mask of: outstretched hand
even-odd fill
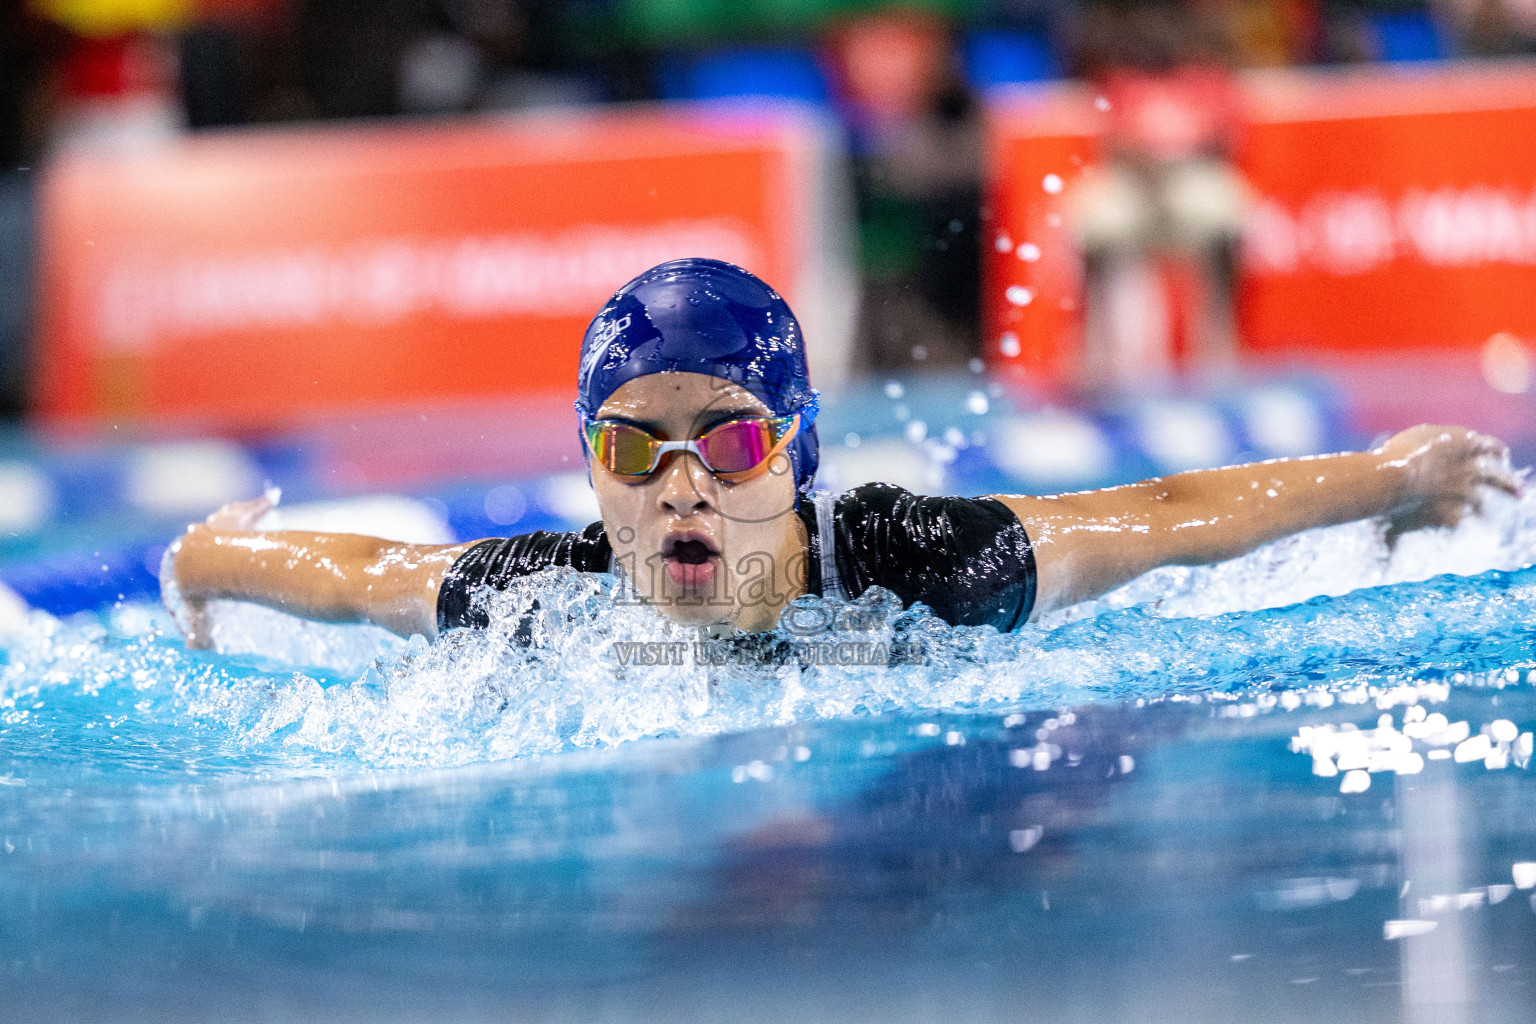
[[[268,487],[261,497],[226,504],[208,516],[204,521],[206,525],[216,530],[231,531],[248,531],[256,529],[260,520],[278,504],[281,496],[280,488]]]
[[[182,593],[177,581],[177,562],[186,536],[198,530],[229,531],[248,531],[256,529],[260,520],[278,504],[281,491],[270,486],[261,497],[226,504],[208,516],[202,524],[193,524],[184,535],[167,549],[162,559],[160,575],[162,602],[183,635],[187,649],[211,649],[213,645],[212,631],[205,600],[200,597],[188,597]]]
[[[1496,438],[1460,427],[1421,425],[1397,433],[1373,452],[1386,457],[1389,464],[1406,470],[1398,508],[1388,516],[1387,541],[1392,545],[1404,532],[1431,527],[1454,527],[1469,508],[1476,514],[1481,511],[1485,487],[1519,497],[1520,489],[1510,468],[1508,447]]]

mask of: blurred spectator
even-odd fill
[[[591,102],[603,97],[586,68],[576,68],[559,40],[563,5],[531,0],[302,0],[296,31],[303,82],[321,116],[367,116],[389,113],[442,114],[478,109],[512,109]]]
[[[182,72],[189,122],[195,127],[273,120],[451,114],[476,109],[502,109],[599,100],[601,96],[586,73],[567,70],[569,57],[557,36],[564,4],[520,0],[220,0],[221,14],[192,27],[182,35]]]
[[[1462,52],[1476,56],[1502,56],[1536,53],[1536,0],[1452,0],[1447,6],[1447,12],[1458,30]]]
[[[976,356],[979,346],[981,113],[959,74],[954,43],[945,23],[909,12],[868,17],[842,26],[832,38],[840,100],[853,135],[860,203],[860,227],[866,282],[857,346],[872,368],[956,365]]]
[[[1446,11],[1434,0],[1332,0],[1326,5],[1320,57],[1329,62],[1352,63],[1386,62],[1393,63],[1439,60],[1456,56],[1458,45]]]
[[[28,170],[0,170],[0,419],[19,418],[25,405],[29,339],[32,325],[32,301],[34,230],[33,174]]]
[[[1239,96],[1218,25],[1181,5],[1158,3],[1104,4],[1090,11],[1084,25],[1083,61],[1097,88],[1096,106],[1103,114],[1103,164],[1068,197],[1069,222],[1085,256],[1086,290],[1083,380],[1090,389],[1117,389],[1167,374],[1174,362],[1167,301],[1169,281],[1190,280],[1194,286],[1182,319],[1191,362],[1209,369],[1231,363],[1236,345],[1233,299],[1246,187],[1228,161],[1239,125]]]
[[[1224,28],[1231,43],[1233,58],[1238,65],[1246,67],[1276,67],[1311,62],[1318,52],[1321,29],[1321,10],[1316,0],[1225,0],[1223,4],[1210,6],[1204,13]]]
[[[0,171],[33,164],[43,148],[52,107],[55,83],[52,67],[67,38],[63,30],[34,16],[24,4],[9,3],[0,8]]]
[[[318,116],[330,118],[378,116],[400,113],[401,64],[412,46],[440,29],[431,0],[300,0],[295,27],[300,80]]]
[[[859,341],[870,365],[889,368],[962,363],[979,350],[980,105],[971,89],[1057,74],[1059,54],[1072,50],[1104,101],[1106,166],[1069,200],[1074,226],[1088,256],[1088,371],[1103,382],[1169,363],[1170,334],[1145,313],[1183,266],[1199,294],[1185,336],[1194,358],[1210,365],[1229,360],[1235,344],[1230,302],[1243,188],[1225,160],[1239,125],[1229,69],[1328,60],[1428,60],[1453,51],[1491,55],[1536,52],[1536,0],[1067,0],[745,1],[685,0],[23,0],[0,9],[0,171],[37,162],[48,142],[155,140],[179,130],[261,122],[528,108],[669,95],[667,68],[740,50],[787,52],[812,69],[804,100],[836,111],[853,140],[866,290]],[[0,218],[30,225],[30,187],[18,177],[0,182]],[[0,290],[27,279],[23,229],[7,239]],[[16,316],[0,332],[0,369],[8,369]]]
[[[165,36],[136,31],[99,38],[75,38],[60,63],[59,86],[50,139],[52,147],[130,148],[156,144],[178,133],[186,123],[179,91],[175,47]]]
[[[292,30],[294,0],[199,0],[199,20],[185,27],[180,36],[180,75],[188,126],[204,128],[314,116],[314,106],[299,86],[296,70],[297,61]]]
[[[24,409],[29,345],[32,328],[32,290],[35,243],[34,170],[44,148],[49,131],[56,84],[50,67],[67,40],[64,31],[37,18],[23,4],[8,4],[0,9],[0,421],[19,417]]]
[[[157,142],[178,131],[185,124],[177,84],[176,51],[170,35],[193,15],[191,0],[32,0],[33,12],[61,29],[61,44],[51,58],[48,80],[47,145],[58,148],[81,146],[122,148]]]

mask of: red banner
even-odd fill
[[[175,421],[205,427],[272,426],[323,410],[570,390],[582,331],[601,303],[634,273],[665,259],[704,254],[744,265],[799,300],[806,280],[820,277],[815,201],[823,136],[816,124],[792,112],[735,118],[716,112],[653,109],[553,115],[448,125],[286,129],[198,137],[146,155],[70,155],[47,170],[43,207],[42,320],[36,389],[39,411],[47,418]]]
[[[1536,72],[1518,67],[1333,73],[1265,72],[1245,79],[1249,120],[1238,162],[1255,196],[1247,226],[1239,311],[1242,346],[1252,353],[1343,352],[1477,348],[1498,332],[1536,337]],[[1081,346],[1081,267],[1064,220],[1063,198],[1097,157],[1095,95],[1084,87],[1020,92],[995,102],[990,117],[990,224],[985,302],[988,359],[995,365],[1051,380],[1073,372]]]

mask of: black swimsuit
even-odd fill
[[[839,495],[821,494],[802,499],[798,510],[809,536],[806,589],[811,594],[852,600],[874,585],[891,590],[905,605],[921,601],[947,622],[958,625],[991,625],[1006,632],[1027,620],[1035,600],[1036,570],[1031,543],[1014,513],[993,498],[925,497],[889,484],[871,483]],[[505,588],[512,579],[552,567],[567,566],[583,572],[612,572],[614,555],[600,521],[578,532],[554,533],[545,531],[479,542],[458,558],[443,580],[438,599],[439,629],[485,626],[485,612],[472,599],[482,587]],[[828,535],[834,540],[830,552],[823,545]]]

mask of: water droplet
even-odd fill
[[[1052,173],[1045,176],[1042,181],[1042,186],[1045,192],[1053,195],[1061,193],[1064,187],[1064,181],[1059,175]]]
[[[1017,254],[1019,259],[1026,262],[1034,262],[1039,260],[1041,255],[1041,251],[1039,247],[1033,243],[1023,243],[1018,247]]]
[[[1000,233],[995,240],[995,247],[998,252],[1006,253],[1012,250],[1013,246],[1012,240],[1007,233]]]
[[[1017,357],[1021,351],[1021,347],[1020,342],[1016,334],[1009,332],[1002,335],[999,345],[999,349],[1002,355],[1009,358]]]
[[[899,381],[891,380],[886,383],[884,389],[886,397],[892,400],[898,400],[903,397],[904,391],[903,385]]]
[[[1014,285],[1007,288],[1005,295],[1009,303],[1020,307],[1029,305],[1033,300],[1034,294],[1031,289],[1020,285]]]
[[[966,400],[966,411],[974,415],[985,415],[989,409],[988,397],[979,391],[971,391]]]
[[[1530,388],[1534,376],[1533,367],[1536,363],[1526,346],[1511,333],[1501,332],[1489,338],[1482,351],[1482,368],[1485,379],[1493,389],[1510,394],[1525,394]]]
[[[517,522],[523,516],[527,506],[526,498],[519,488],[509,485],[492,488],[485,496],[483,506],[486,517],[493,523],[499,526],[509,526]]]

